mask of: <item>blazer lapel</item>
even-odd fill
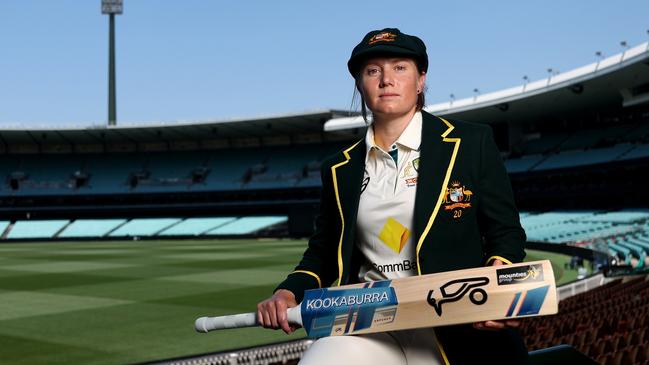
[[[342,223],[338,246],[338,255],[339,285],[343,285],[348,274],[351,263],[351,258],[355,240],[354,237],[360,192],[364,170],[366,153],[366,146],[363,139],[354,145],[343,151],[345,159],[336,164],[331,167],[333,182],[341,223]]]
[[[450,122],[422,111],[423,118],[419,168],[418,173],[418,180],[415,204],[414,234],[417,239],[417,245],[416,249],[418,273],[422,274],[419,254],[421,247],[434,223],[445,194],[461,142],[460,138],[454,138],[452,134],[453,126]]]

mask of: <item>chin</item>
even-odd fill
[[[408,113],[411,109],[404,110],[400,109],[385,108],[381,108],[377,110],[372,110],[373,114],[388,117],[397,117]]]

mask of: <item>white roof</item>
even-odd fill
[[[599,61],[562,73],[514,87],[472,97],[429,105],[424,108],[428,112],[439,115],[445,115],[502,104],[559,89],[574,84],[586,81],[615,71],[649,57],[649,41]],[[334,118],[326,122],[324,126],[325,131],[333,131],[365,127],[366,125],[361,116],[352,117]]]

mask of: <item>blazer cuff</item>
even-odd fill
[[[320,279],[318,275],[312,272],[304,270],[297,270],[288,275],[288,276],[283,282],[278,285],[274,292],[280,289],[285,289],[291,291],[295,296],[296,302],[299,303],[303,300],[305,290],[313,289],[322,287]]]

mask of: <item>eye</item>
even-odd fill
[[[407,68],[407,66],[403,64],[398,64],[395,66],[395,70],[398,71],[405,71]]]
[[[369,67],[367,68],[366,69],[366,74],[369,76],[373,76],[378,75],[380,71],[379,70],[377,67]]]

